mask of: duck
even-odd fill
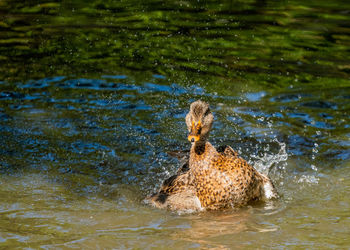
[[[187,159],[182,166],[178,169],[177,173],[164,181],[158,191],[146,199],[148,203],[157,208],[164,208],[177,211],[190,211],[217,210],[229,208],[236,208],[245,206],[253,202],[262,201],[278,198],[278,194],[271,179],[267,176],[259,172],[245,160],[238,155],[238,153],[229,146],[222,146],[216,149],[208,140],[214,119],[208,103],[198,100],[190,104],[190,110],[186,116],[185,120],[189,134],[187,138],[190,142],[191,146]]]

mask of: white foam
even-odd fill
[[[266,151],[262,157],[260,157],[256,155],[252,155],[252,157],[258,159],[258,160],[253,163],[254,168],[255,168],[260,172],[266,175],[270,172],[269,171],[273,165],[283,162],[287,161],[288,157],[288,155],[286,151],[286,144],[280,142],[276,139],[272,140],[278,143],[281,147],[278,153],[276,154],[270,154],[269,151],[269,147],[266,148]]]

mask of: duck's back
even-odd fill
[[[237,207],[246,205],[248,202],[256,200],[262,199],[264,195],[264,176],[262,175],[237,154],[231,147],[227,146],[219,152],[212,151],[206,160],[193,162],[191,164],[198,164],[194,168],[195,182],[197,195],[201,202],[202,206],[212,209],[217,209],[225,207]]]

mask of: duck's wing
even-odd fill
[[[183,162],[177,171],[177,174],[175,175],[179,175],[184,174],[190,170],[189,165],[189,161],[187,158],[187,161]]]
[[[191,172],[188,167],[188,163],[186,164],[185,164],[179,169],[177,174],[170,177],[164,181],[159,191],[159,193],[165,193],[170,194],[180,192],[187,188],[192,188],[194,179]]]
[[[218,152],[228,159],[230,163],[228,167],[231,169],[235,169],[237,176],[234,176],[236,181],[237,179],[241,185],[242,182],[244,187],[245,183],[252,183],[251,185],[254,187],[262,187],[258,189],[261,190],[255,195],[261,199],[267,200],[279,197],[273,183],[269,177],[259,172],[245,160],[239,156],[237,152],[232,149],[231,147],[226,145],[218,148]]]
[[[220,146],[215,149],[218,151],[218,152],[226,157],[232,157],[236,158],[238,157],[238,153],[229,146],[227,145],[222,145],[224,146]]]
[[[189,150],[178,150],[176,151],[171,151],[167,152],[167,154],[178,159],[180,162],[180,166],[178,170],[176,175],[179,175],[185,173],[189,170]]]
[[[196,195],[195,189],[193,185],[193,179],[191,171],[186,171],[185,173],[177,174],[172,176],[164,181],[159,191],[147,199],[148,203],[156,207],[161,208],[167,208],[171,210],[184,211],[190,212],[203,210],[202,209],[200,202]]]
[[[167,154],[180,160],[182,160],[188,158],[189,158],[189,154],[190,150],[177,150],[175,151],[168,151]]]

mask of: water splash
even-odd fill
[[[284,167],[285,169],[285,164],[280,164],[287,161],[288,157],[288,155],[286,149],[286,145],[287,144],[279,142],[276,138],[272,141],[277,143],[280,147],[279,151],[277,154],[269,153],[269,145],[264,149],[265,151],[263,156],[261,157],[257,155],[251,155],[251,157],[258,160],[250,163],[260,172],[264,174],[268,175],[273,167],[277,165],[281,166],[283,170]]]
[[[305,174],[303,175],[294,177],[297,179],[295,181],[300,184],[317,184],[319,180],[319,178],[318,177],[314,175],[309,175]]]

